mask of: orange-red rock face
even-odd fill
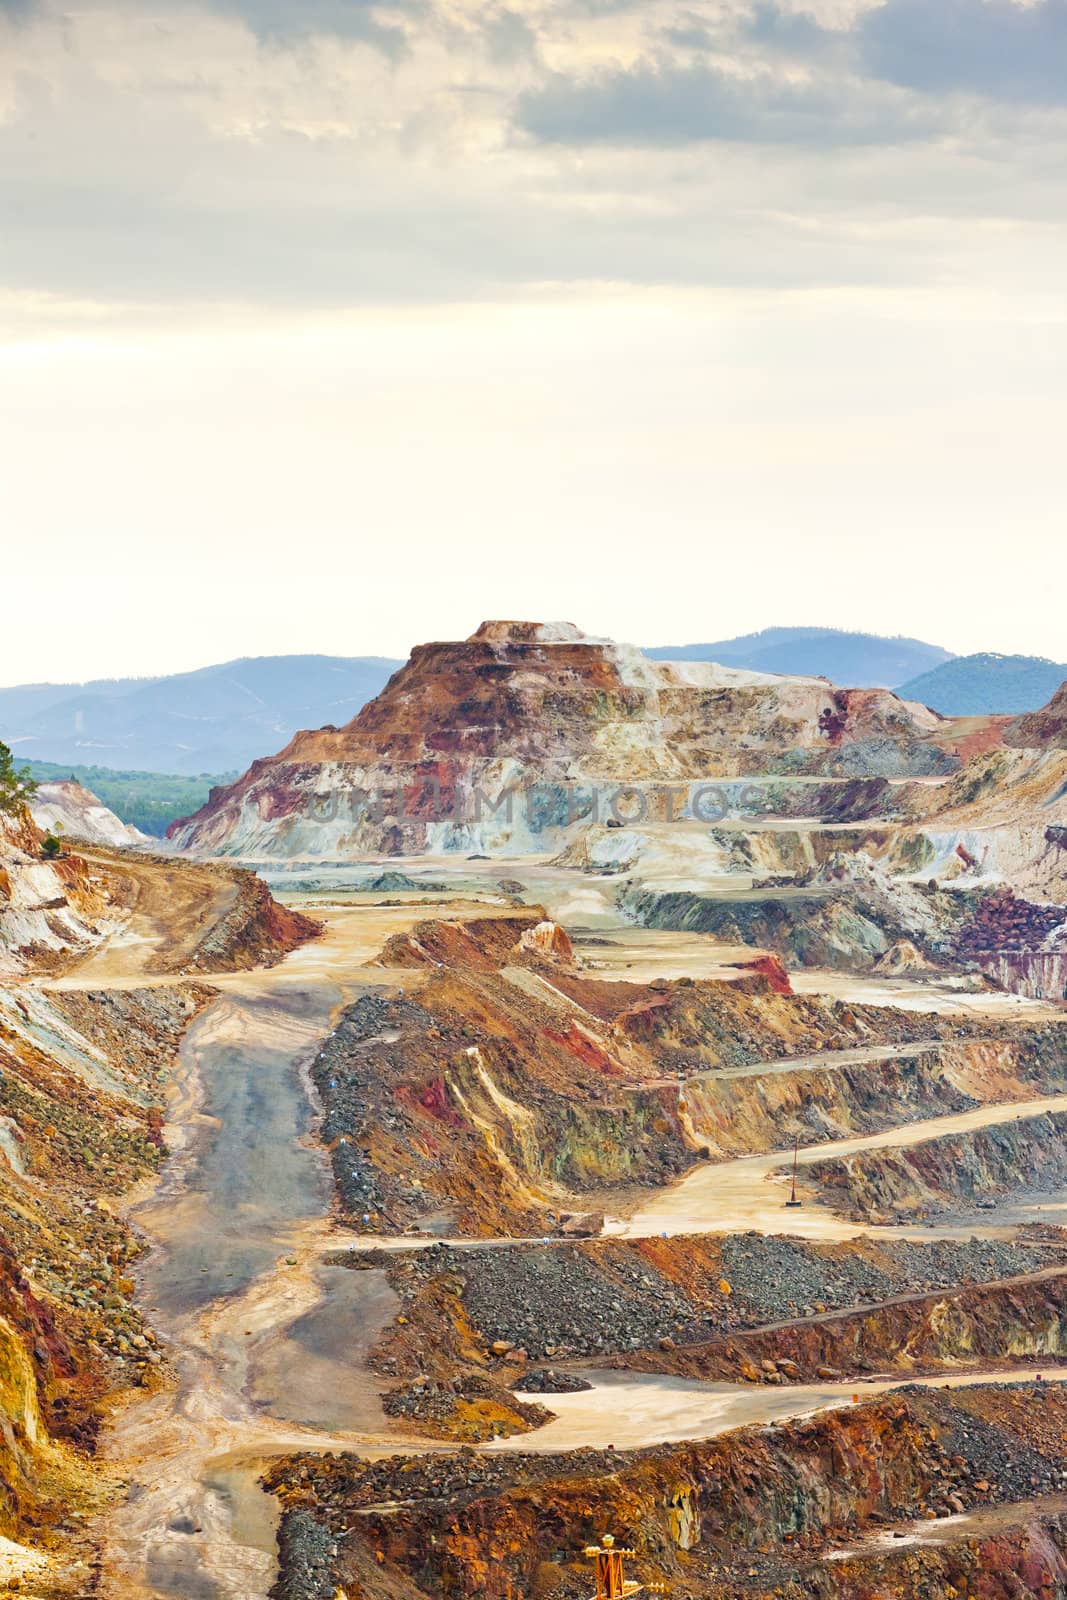
[[[1007,745],[1025,748],[1067,749],[1067,682],[1056,693],[1043,709],[1017,718],[1005,732],[1004,741]]]
[[[15,982],[0,986],[0,1117],[5,1135],[0,1167],[0,1411],[5,1419],[0,1447],[0,1534],[37,1544],[95,1494],[88,1461],[104,1404],[133,1386],[155,1387],[164,1369],[154,1336],[133,1304],[131,1267],[140,1247],[118,1213],[124,1189],[153,1175],[162,1160],[162,1085],[185,1029],[211,992],[191,985],[112,991],[51,991]]]

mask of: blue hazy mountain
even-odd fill
[[[820,627],[774,627],[731,639],[680,646],[664,646],[646,649],[645,653],[653,658],[671,660],[709,660],[760,672],[824,676],[844,687],[894,687],[953,660],[952,653],[938,646],[907,637],[892,637]]]
[[[1067,664],[1033,656],[981,653],[953,659],[904,683],[898,690],[904,697],[922,702],[946,715],[1019,714],[1040,709],[1048,702],[1067,678]]]
[[[257,757],[276,752],[299,729],[346,723],[378,692],[401,663],[387,658],[300,655],[246,658],[189,672],[152,678],[100,680],[81,684],[39,684],[0,689],[0,738],[22,759],[189,775],[242,770]]]

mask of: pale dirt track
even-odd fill
[[[314,1270],[332,1234],[324,1157],[289,1129],[263,1125],[271,1095],[290,1113],[305,1098],[298,1067],[333,1026],[339,1011],[361,988],[389,981],[389,973],[361,966],[389,936],[414,920],[411,910],[382,908],[369,915],[344,911],[328,918],[323,938],[303,947],[274,969],[206,977],[224,993],[189,1029],[170,1089],[166,1135],[172,1155],[158,1190],[134,1211],[134,1220],[154,1245],[139,1275],[151,1322],[167,1339],[178,1385],[133,1404],[118,1418],[106,1444],[110,1461],[131,1487],[128,1499],[107,1518],[104,1596],[186,1600],[208,1592],[248,1600],[266,1594],[274,1572],[272,1503],[255,1486],[263,1459],[292,1449],[337,1447],[335,1435],[261,1412],[251,1393],[257,1364],[322,1297]],[[204,1110],[206,1078],[222,1066],[253,1087],[248,1103],[229,1108],[248,1120],[233,1131],[238,1147],[212,1162],[211,1153],[227,1130]],[[369,1428],[348,1430],[344,1443],[371,1453],[392,1450],[396,1441]],[[64,986],[98,987],[98,965],[60,980]],[[108,986],[141,985],[140,967],[123,976],[118,961],[108,975]],[[376,1389],[368,1380],[362,1401],[372,1423],[381,1418]],[[253,1170],[235,1173],[231,1194],[224,1157]],[[288,1147],[303,1170],[283,1172],[282,1155]],[[227,1074],[215,1096],[235,1086]],[[196,1280],[201,1272],[210,1280],[201,1293]],[[259,1200],[278,1195],[273,1210]]]
[[[809,1203],[797,1209],[784,1209],[789,1192],[790,1157],[780,1152],[697,1167],[673,1186],[657,1194],[626,1220],[611,1220],[604,1231],[628,1237],[755,1230],[764,1233],[787,1232],[808,1238],[845,1239],[866,1231],[877,1231],[880,1236],[920,1232],[922,1237],[954,1237],[962,1230],[953,1227],[869,1229]],[[1067,1111],[1067,1093],[1020,1102],[982,1106],[969,1112],[912,1123],[876,1134],[800,1148],[797,1159],[799,1172],[816,1162],[858,1155],[870,1150],[907,1148],[931,1139],[1011,1123],[1048,1113]],[[966,1235],[1003,1230],[966,1227]]]
[[[121,880],[122,902],[129,908],[125,928],[92,953],[76,969],[76,987],[104,987],[117,976],[123,987],[134,974],[155,977],[148,969],[159,963],[167,970],[161,981],[171,983],[205,932],[223,919],[238,901],[238,882],[196,864],[180,861],[171,866],[161,858],[142,860],[134,852],[85,847],[78,852],[90,866],[105,868],[111,878]]]
[[[550,1397],[556,1418],[531,1435],[500,1440],[484,1448],[496,1453],[555,1453],[584,1447],[630,1449],[684,1440],[707,1439],[739,1427],[791,1420],[824,1410],[837,1409],[913,1382],[924,1387],[970,1387],[985,1383],[1034,1382],[1034,1368],[956,1374],[914,1379],[902,1377],[859,1383],[855,1380],[777,1388],[758,1385],[734,1385],[655,1375],[582,1370],[582,1376],[594,1384],[592,1390]],[[1067,1382],[1067,1366],[1041,1369],[1044,1381]]]

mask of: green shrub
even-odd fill
[[[12,814],[20,810],[36,791],[36,785],[27,768],[16,768],[11,751],[7,745],[0,741],[0,813]]]

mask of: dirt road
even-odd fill
[[[582,1376],[594,1385],[589,1391],[553,1396],[550,1404],[557,1417],[531,1435],[500,1440],[485,1448],[494,1452],[561,1452],[585,1447],[632,1449],[659,1443],[708,1438],[735,1428],[790,1420],[823,1410],[840,1408],[911,1382],[926,1387],[967,1387],[990,1382],[1034,1381],[1033,1369],[967,1373],[920,1379],[897,1378],[859,1383],[855,1381],[774,1387],[712,1383],[667,1376],[582,1369]],[[1067,1382],[1067,1367],[1050,1367],[1041,1373],[1045,1382]]]
[[[789,1233],[809,1238],[846,1239],[869,1230],[822,1207],[808,1204],[798,1209],[784,1210],[789,1188],[789,1158],[779,1152],[697,1167],[673,1186],[657,1194],[629,1218],[610,1220],[604,1231],[628,1237],[755,1230],[764,1233]],[[968,1112],[911,1123],[873,1135],[813,1145],[798,1151],[798,1170],[824,1160],[857,1155],[869,1150],[909,1147],[930,1139],[992,1126],[1001,1126],[1050,1112],[1067,1111],[1067,1094],[1005,1104],[985,1105]],[[932,1228],[878,1228],[879,1236],[953,1237],[962,1232],[967,1236],[984,1231],[969,1225],[965,1230],[939,1225]],[[987,1231],[1003,1232],[1003,1224]]]

